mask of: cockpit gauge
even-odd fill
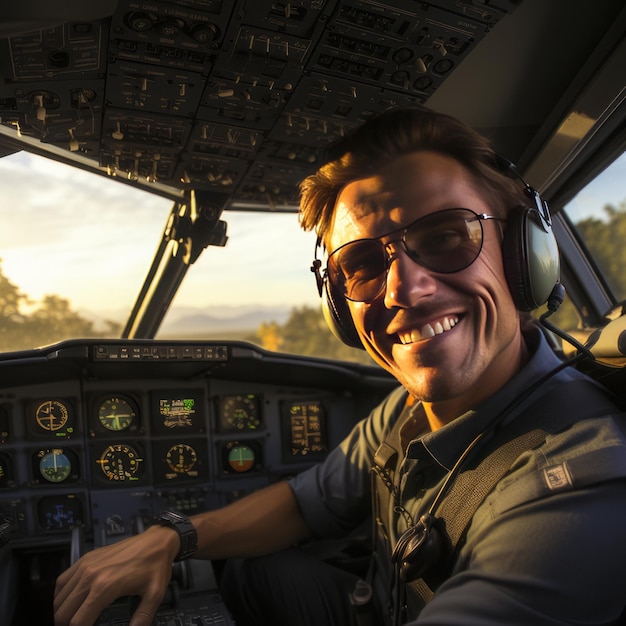
[[[288,462],[295,462],[309,460],[318,460],[324,457],[328,450],[328,437],[326,423],[326,414],[322,403],[318,400],[305,400],[301,401],[285,402],[281,404],[281,418],[283,453],[283,461]]]
[[[137,412],[131,400],[121,396],[116,396],[103,399],[98,406],[98,418],[101,425],[107,430],[117,432],[129,430],[135,424],[137,417]]]
[[[39,463],[39,471],[42,477],[49,482],[54,483],[59,483],[64,481],[70,476],[72,469],[72,465],[70,460],[66,454],[60,449],[54,449],[42,453]]]
[[[46,531],[66,531],[74,527],[83,525],[83,508],[82,503],[79,498],[71,494],[41,498],[37,505],[38,522],[41,528]]]
[[[180,435],[198,434],[205,431],[206,425],[204,396],[200,389],[177,389],[165,390],[161,389],[151,392],[151,421],[153,433],[158,434],[179,436]]]
[[[260,463],[260,447],[257,441],[232,441],[226,443],[223,450],[223,460],[225,472],[229,474],[249,472],[258,467]]]
[[[181,443],[172,446],[168,451],[166,455],[166,462],[169,468],[174,472],[178,474],[188,474],[192,470],[196,463],[198,458],[195,450],[190,445]]]
[[[132,446],[125,444],[113,444],[106,447],[97,461],[96,461],[105,477],[108,481],[115,482],[133,482],[139,480],[143,472],[143,461],[142,454]]]
[[[79,479],[78,458],[76,453],[69,448],[49,448],[37,450],[32,457],[32,468],[34,481],[39,484],[70,482],[74,482]]]
[[[69,417],[69,408],[67,404],[60,400],[53,399],[44,401],[38,404],[35,410],[35,419],[37,424],[42,430],[52,432],[61,430],[67,424]]]
[[[254,466],[255,460],[255,455],[252,449],[248,445],[242,444],[237,444],[231,448],[228,454],[228,462],[230,467],[235,471],[241,473],[248,471]]]
[[[243,395],[222,396],[218,401],[219,428],[221,432],[233,432],[254,431],[259,429],[262,422],[259,398],[254,394],[241,394]]]
[[[170,485],[174,483],[187,483],[204,480],[207,476],[206,471],[208,463],[208,445],[205,437],[192,436],[183,440],[161,440],[152,442],[152,460],[153,478],[156,484]]]
[[[29,403],[26,410],[28,430],[33,439],[48,439],[53,438],[57,440],[72,438],[75,434],[75,423],[74,408],[70,401],[62,398],[49,397],[36,400]]]

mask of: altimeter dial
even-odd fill
[[[114,444],[106,447],[97,462],[105,476],[109,481],[120,482],[127,482],[137,481],[140,477],[143,471],[143,460],[142,456],[134,447],[124,444]]]

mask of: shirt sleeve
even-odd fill
[[[371,495],[370,470],[374,453],[382,441],[384,433],[397,418],[404,406],[407,394],[403,388],[399,387],[394,391],[364,419],[357,424],[343,442],[329,454],[323,462],[296,476],[289,482],[304,518],[312,532],[319,538],[332,538],[341,537],[354,528],[371,514]]]

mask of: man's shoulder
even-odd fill
[[[508,475],[500,481],[489,499],[492,514],[501,514],[518,506],[555,495],[593,487],[620,480],[624,486],[624,495],[626,499],[626,414],[615,407],[612,413],[582,418],[556,432],[547,434],[543,443],[521,455]]]
[[[585,419],[606,416],[610,416],[618,422],[623,424],[626,417],[626,396],[620,397],[599,382],[571,367],[567,367],[560,373],[547,382],[544,388],[527,407],[524,419],[532,421],[549,431],[553,432],[567,428],[576,423]]]

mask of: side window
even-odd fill
[[[623,153],[580,191],[563,209],[571,224],[580,239],[585,245],[617,301],[626,300],[626,153]],[[579,326],[579,319],[574,307],[567,298],[552,320],[558,326],[568,332],[573,332]]]
[[[584,242],[618,301],[626,299],[626,153],[624,153],[577,194],[563,209],[575,228],[580,238]]]

